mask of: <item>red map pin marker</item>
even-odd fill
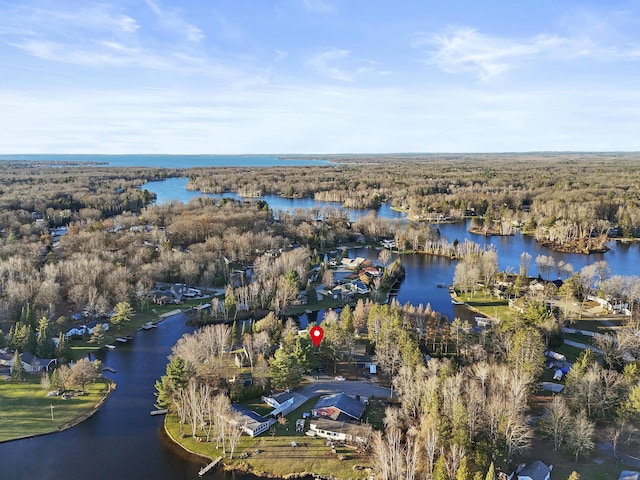
[[[310,329],[310,333],[311,339],[313,343],[316,347],[318,347],[323,338],[324,334],[324,329],[318,326],[315,326]]]

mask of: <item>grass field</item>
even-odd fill
[[[30,376],[23,382],[12,382],[5,380],[0,380],[0,442],[22,437],[48,433],[63,429],[81,418],[93,409],[105,396],[108,390],[108,384],[103,379],[86,386],[86,394],[64,400],[61,396],[47,397],[41,387],[39,376]],[[53,421],[51,415],[51,408],[53,404]]]
[[[309,412],[318,398],[313,398],[287,416],[287,425],[276,424],[271,428],[275,430],[275,436],[268,431],[255,438],[243,435],[232,460],[225,459],[225,464],[233,468],[252,471],[258,473],[267,473],[280,477],[289,474],[307,472],[326,476],[330,475],[337,479],[347,479],[368,478],[369,470],[357,470],[353,467],[369,465],[368,458],[349,447],[337,447],[334,454],[324,438],[313,438],[295,430],[296,419],[302,418],[303,412]],[[180,441],[189,450],[213,458],[223,455],[222,450],[217,448],[214,442],[208,443],[195,441],[188,436]],[[176,415],[167,416],[165,424],[172,438],[180,438]],[[264,410],[255,402],[248,402],[244,404],[257,411]],[[307,419],[305,430],[308,429],[309,421]],[[291,445],[292,441],[296,442],[296,448]]]
[[[459,293],[457,295],[460,300],[464,301],[467,305],[491,318],[496,318],[502,320],[510,320],[514,318],[517,312],[510,308],[507,300],[500,299],[483,293],[477,293],[473,295],[470,293]]]

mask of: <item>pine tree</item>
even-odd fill
[[[46,317],[42,317],[39,321],[37,330],[36,351],[36,355],[41,358],[51,358],[55,352],[55,345],[52,340],[49,326],[49,322]]]
[[[466,455],[465,457],[463,457],[461,461],[458,469],[456,473],[456,479],[454,480],[471,480],[471,475],[469,471],[467,459]]]
[[[446,460],[444,455],[440,455],[436,461],[434,465],[433,474],[433,480],[451,480],[447,472],[446,464]]]
[[[232,343],[234,344],[237,342],[238,338],[238,330],[237,321],[234,321],[232,325],[231,334]]]
[[[20,354],[17,349],[14,353],[13,362],[11,372],[11,376],[12,380],[17,381],[22,381],[24,377],[25,371],[22,362]]]
[[[275,388],[290,388],[294,387],[300,383],[301,379],[300,367],[296,359],[293,355],[287,354],[284,349],[280,348],[276,352],[270,363],[268,377],[271,381],[272,386]]]
[[[495,467],[493,461],[490,465],[489,470],[488,470],[486,475],[485,480],[495,480],[496,478],[495,471]]]
[[[71,349],[68,343],[64,334],[61,331],[58,338],[58,344],[55,350],[55,355],[58,359],[63,360],[69,360],[71,353]]]
[[[179,391],[187,385],[189,377],[184,360],[180,357],[174,357],[167,365],[166,370],[166,374],[159,380],[155,382],[156,395],[157,399],[155,405],[159,409],[169,409],[175,396]]]

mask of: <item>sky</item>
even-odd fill
[[[86,0],[0,0],[0,153],[147,153],[184,154],[486,152],[552,151],[640,151],[640,1],[532,0],[122,0],[109,2]]]

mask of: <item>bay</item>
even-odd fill
[[[0,156],[0,161],[65,162],[86,162],[99,163],[106,167],[143,167],[176,168],[239,166],[246,167],[297,166],[322,165],[328,165],[332,163],[326,160],[308,159],[289,159],[285,156],[271,155],[178,155],[156,154],[116,155],[82,154],[9,154]]]

